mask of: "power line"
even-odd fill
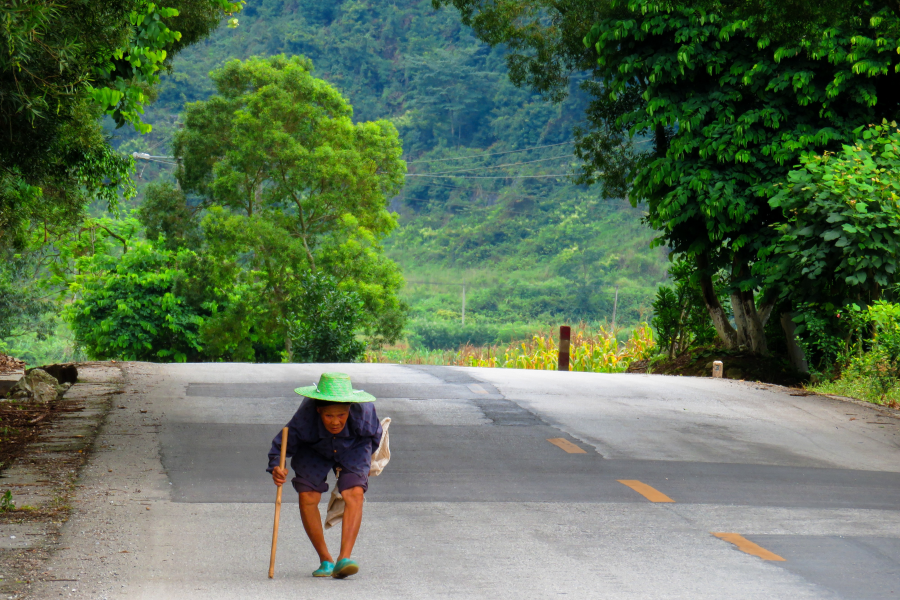
[[[515,150],[469,156],[438,159],[419,161],[411,161],[406,164],[418,164],[456,160],[462,160],[507,154],[523,152],[540,149],[560,146],[574,143],[574,141],[570,141],[560,143]]]
[[[173,156],[159,156],[151,155],[147,153],[133,152],[132,157],[136,159],[141,159],[145,160],[154,159],[167,159],[174,160],[177,158]]]
[[[568,177],[570,174],[527,175],[490,176],[465,176],[443,175],[415,174],[406,174],[405,177],[421,177],[444,178],[467,179],[507,179],[530,178],[553,178]]]
[[[410,161],[406,164],[423,164],[428,163],[470,159],[524,152],[540,149],[562,146],[575,143],[573,141],[569,141],[560,143],[506,151],[468,156],[418,161]],[[136,159],[163,159],[176,160],[175,156],[163,156],[151,155],[147,153],[133,152],[132,157]],[[544,161],[550,159],[540,159]]]
[[[493,169],[534,163],[571,158],[569,155],[563,155],[561,156],[553,157],[520,162],[489,166],[472,167],[450,170],[451,171],[436,172],[431,174],[439,174],[487,169]]]

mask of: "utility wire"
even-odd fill
[[[569,141],[560,143],[508,151],[468,156],[418,161],[411,161],[406,164],[419,164],[457,160],[462,160],[507,154],[523,152],[540,149],[560,146],[574,143],[574,141]]]
[[[462,286],[466,286],[470,284],[464,283],[454,283],[432,282],[418,281],[410,280],[406,280],[406,283],[409,283],[419,285],[441,285]]]
[[[467,179],[506,179],[529,178],[551,178],[568,177],[570,174],[527,175],[490,176],[471,176],[439,175],[417,174],[406,174],[405,177],[421,177],[444,178]]]
[[[511,166],[515,166],[540,162],[573,158],[569,155],[564,155],[560,156],[520,162],[489,166],[470,167],[440,172],[435,172],[430,174],[439,174],[487,169],[496,169]]]

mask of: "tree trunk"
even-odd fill
[[[732,304],[737,330],[738,345],[748,348],[751,352],[766,356],[768,352],[764,329],[764,321],[757,310],[753,291],[736,290],[731,294]],[[732,268],[732,282],[740,282],[748,270],[747,263],[735,257]]]
[[[793,320],[793,313],[787,312],[781,314],[780,321],[786,337],[788,353],[789,359],[794,368],[802,373],[808,373],[809,371],[807,360],[804,352],[797,342],[795,332],[796,326]]]
[[[745,335],[749,343],[748,345],[752,352],[765,356],[768,354],[764,325],[756,308],[753,291],[740,292],[741,303],[744,315],[746,331]]]
[[[291,363],[293,358],[292,353],[292,342],[289,331],[287,329],[285,332],[285,345],[284,343],[285,350],[286,362]]]
[[[763,300],[762,304],[759,306],[758,311],[761,324],[765,327],[769,319],[774,308],[776,303],[773,301],[767,301]]]
[[[724,309],[716,296],[711,276],[708,271],[709,266],[706,254],[699,254],[697,258],[698,273],[704,302],[706,306],[715,329],[720,338],[727,348],[731,349],[737,347],[737,333],[730,323]]]
[[[749,348],[751,344],[748,334],[748,329],[747,318],[743,306],[743,301],[740,290],[731,294],[731,302],[735,325],[737,340],[737,346]]]

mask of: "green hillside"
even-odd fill
[[[389,256],[400,264],[408,282],[404,295],[411,306],[411,329],[428,322],[461,319],[462,283],[466,284],[466,322],[549,324],[563,320],[610,321],[618,285],[618,324],[629,325],[649,318],[649,306],[657,284],[666,278],[665,250],[649,248],[653,233],[640,223],[643,211],[622,200],[600,199],[596,190],[574,185],[568,176],[576,166],[572,151],[572,129],[581,121],[587,101],[575,87],[561,104],[549,103],[508,83],[502,50],[479,43],[450,10],[434,11],[429,0],[392,2],[250,0],[236,29],[220,28],[208,40],[181,53],[159,87],[158,98],[145,114],[154,131],[146,137],[115,130],[119,150],[166,155],[184,103],[207,98],[214,91],[207,73],[233,58],[279,54],[302,54],[312,59],[316,75],[335,85],[353,106],[355,120],[391,119],[400,132],[409,171],[406,188],[391,202],[401,224],[385,243]],[[171,165],[141,162],[139,185],[170,176]]]

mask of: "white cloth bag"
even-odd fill
[[[389,445],[389,437],[388,432],[391,419],[387,417],[381,420],[381,424],[383,431],[379,447],[372,456],[371,466],[369,476],[378,476],[383,470],[390,460],[391,455]],[[324,529],[329,529],[342,520],[345,508],[345,503],[335,483],[334,488],[329,499],[324,525]]]

